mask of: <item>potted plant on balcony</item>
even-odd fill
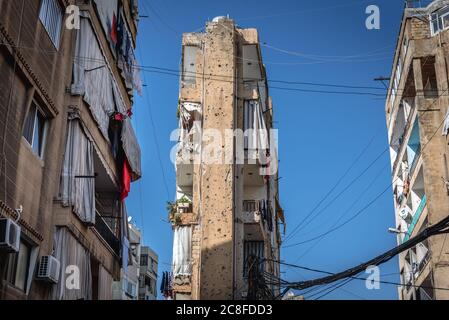
[[[187,213],[191,210],[191,206],[192,202],[185,196],[183,196],[183,197],[177,200],[177,212],[182,214],[183,213]]]
[[[169,216],[169,221],[174,225],[179,225],[182,221],[182,217],[180,216],[184,213],[188,213],[190,211],[192,202],[185,196],[183,196],[183,197],[177,200],[178,201],[167,202],[167,208],[166,206]]]

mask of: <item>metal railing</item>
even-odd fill
[[[96,230],[100,235],[117,255],[119,256],[120,254],[120,240],[119,240],[111,229],[98,212],[96,214],[95,224],[94,227]]]
[[[415,170],[418,163],[419,159],[421,155],[421,145],[419,145],[412,162],[409,173],[410,177],[412,176]]]
[[[413,216],[412,222],[410,224],[407,233],[404,238],[403,241],[404,242],[408,241],[410,239],[410,235],[412,234],[415,227],[427,203],[427,197],[425,194],[422,199],[419,206],[415,212]]]

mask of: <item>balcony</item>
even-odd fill
[[[116,255],[120,256],[120,241],[103,218],[97,211],[96,216],[94,228],[105,241]]]
[[[188,226],[193,224],[197,224],[197,217],[193,210],[193,205],[190,199],[184,196],[183,197],[174,202],[170,202],[167,204],[167,208],[169,216],[169,221],[171,222],[173,229],[177,226]]]
[[[244,223],[260,223],[261,219],[261,217],[259,209],[259,201],[253,200],[244,200],[243,203],[243,210],[242,214]]]
[[[421,145],[418,145],[415,155],[414,155],[410,169],[410,176],[412,176],[417,165],[421,154]]]
[[[411,235],[413,232],[426,206],[427,202],[427,197],[425,194],[421,200],[420,204],[415,212],[413,216],[413,218],[409,226],[406,234],[404,237],[403,242],[405,242],[409,240]]]

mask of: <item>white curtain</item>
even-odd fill
[[[62,201],[64,206],[73,206],[73,212],[78,215],[80,219],[84,222],[91,224],[95,224],[95,183],[94,174],[93,145],[86,135],[79,120],[76,118],[69,119],[68,126],[67,141],[62,172],[61,187]]]
[[[80,28],[77,33],[73,76],[72,95],[82,95],[85,101],[90,107],[92,114],[98,125],[104,137],[108,140],[109,119],[115,108],[113,89],[115,85],[95,34],[92,27],[88,13],[83,11],[80,19]]]
[[[244,107],[244,117],[245,149],[252,150],[265,150],[269,149],[268,134],[264,116],[258,100],[246,100]]]
[[[422,243],[418,243],[416,246],[416,253],[417,263],[419,264],[423,261],[426,256],[428,252],[428,248]]]
[[[134,179],[141,177],[141,150],[130,119],[128,118],[123,121],[122,131],[121,136],[122,146],[127,158],[131,168],[135,176]]]
[[[52,287],[52,291],[51,294],[52,300],[92,300],[92,277],[89,252],[77,241],[67,228],[61,227],[56,229],[54,240],[54,257],[60,261],[60,277],[58,283]],[[79,271],[79,280],[75,275],[72,268]]]
[[[179,120],[180,135],[179,139],[180,145],[180,150],[187,151],[192,151],[199,152],[200,146],[199,141],[194,141],[194,137],[200,134],[201,130],[201,122],[199,121],[202,113],[201,104],[188,102],[185,102],[180,105]]]
[[[442,135],[448,135],[449,133],[449,107],[445,116],[445,119],[443,128]]]
[[[34,273],[38,258],[39,248],[38,246],[34,246],[31,250],[30,255],[30,260],[28,268],[28,273],[26,287],[26,294],[28,295],[30,291],[32,282],[34,278]]]
[[[98,300],[112,300],[112,292],[113,278],[111,274],[110,274],[101,264],[99,268],[98,285]]]
[[[182,227],[177,227],[174,232],[173,258],[173,274],[175,277],[181,275],[191,275],[191,248],[192,228],[188,226],[184,226]]]

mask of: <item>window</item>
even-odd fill
[[[59,46],[60,38],[63,16],[62,8],[61,7],[57,0],[42,0],[41,5],[40,11],[39,18],[46,30],[51,40],[57,49]]]
[[[23,135],[30,145],[35,153],[42,158],[44,149],[45,138],[46,130],[46,118],[44,114],[40,110],[34,100],[28,112],[23,130]]]
[[[195,46],[188,45],[183,47],[183,64],[182,81],[187,85],[194,85],[196,82],[196,61],[197,53],[199,48]]]
[[[264,258],[264,241],[245,241],[244,246],[244,277],[248,277],[250,268],[254,263],[258,263],[259,272],[262,273],[264,270],[264,264],[260,263]]]
[[[435,57],[430,56],[422,59],[421,60],[422,76],[422,80],[424,88],[424,98],[438,98],[438,85],[435,64]]]
[[[7,277],[7,281],[14,286],[20,290],[25,291],[27,282],[31,251],[31,246],[23,241],[21,241],[18,253],[10,254],[8,262]]]
[[[449,28],[449,6],[441,9],[431,14],[430,18],[432,35],[434,35],[441,31],[446,29]]]
[[[258,205],[256,201],[254,200],[244,200],[243,203],[243,212],[248,212],[250,213],[258,211]]]
[[[142,257],[141,258],[140,265],[143,266],[147,266],[148,264],[148,255],[144,254],[140,256]]]

